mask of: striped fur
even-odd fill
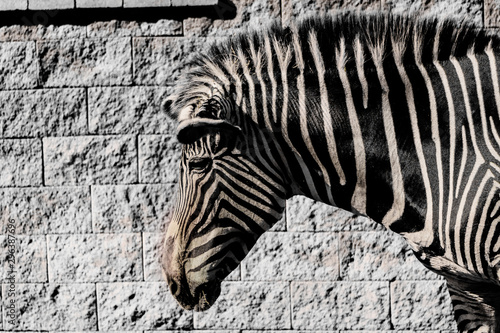
[[[181,166],[180,199],[166,235],[164,267],[176,297],[183,306],[202,310],[214,303],[217,293],[209,293],[243,258],[259,236],[280,218],[286,198],[299,194],[367,216],[405,237],[422,263],[448,279],[459,328],[464,331],[500,332],[498,303],[480,288],[500,289],[500,183],[500,136],[497,129],[500,122],[500,90],[498,80],[499,38],[480,29],[454,22],[379,14],[358,14],[344,12],[337,15],[307,20],[300,24],[282,28],[276,25],[266,30],[242,35],[216,46],[196,61],[167,103],[170,114],[180,122],[179,136],[184,144]],[[230,133],[215,123],[233,127]]]

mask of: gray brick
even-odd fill
[[[137,154],[135,144],[135,138],[131,136],[84,136],[82,137],[70,137],[44,138],[44,168],[45,184],[50,185],[77,185],[131,183],[137,181]]]
[[[294,329],[319,330],[337,329],[346,330],[382,330],[389,329],[390,325],[389,283],[385,282],[292,282],[291,290],[292,296],[292,320]]]
[[[141,331],[101,331],[93,332],[83,331],[79,330],[81,331],[64,332],[58,331],[49,331],[49,333],[99,333],[97,332],[102,333],[144,333]],[[25,332],[28,333],[30,332]]]
[[[240,331],[238,330],[193,330],[189,332],[204,333],[240,333]],[[187,332],[185,331],[146,331],[143,333],[159,333],[178,332]]]
[[[181,35],[183,31],[182,21],[162,19],[156,22],[116,21],[96,22],[87,26],[87,32],[89,37],[94,38],[123,37],[129,36],[137,37],[170,36]]]
[[[0,10],[4,11],[5,10],[26,10],[28,4],[27,0],[4,0],[0,2]]]
[[[362,280],[381,281],[379,280],[391,281],[395,279],[400,280],[421,280],[425,279],[432,280],[440,279],[440,277],[423,266],[416,258],[411,249],[403,238],[396,234],[385,231],[380,232],[364,232],[342,233],[340,238],[341,276],[342,280]]]
[[[402,0],[383,0],[382,9],[398,13],[414,14],[434,16],[443,16],[444,12],[446,17],[462,20],[466,19],[469,22],[473,22],[479,25],[483,26],[483,0],[430,0],[424,1]]]
[[[49,188],[46,187],[42,188],[16,188],[0,189],[1,205],[0,234],[6,234],[6,227],[9,219],[14,219],[16,226],[16,234],[79,233],[84,233],[91,232],[90,191],[88,187],[65,187]]]
[[[186,36],[229,36],[240,30],[244,30],[248,28],[257,30],[262,29],[263,24],[265,25],[280,19],[281,15],[280,0],[237,0],[229,3],[221,1],[215,10],[218,19],[204,18],[188,18],[184,20],[184,30]]]
[[[153,37],[139,37],[133,39],[134,49],[134,76],[136,84],[145,85],[174,85],[179,78],[180,74],[185,70],[188,63],[197,55],[201,54],[215,39],[203,38]]]
[[[278,280],[337,280],[339,275],[338,268],[339,264],[338,251],[338,238],[337,234],[331,233],[297,233],[267,232],[261,236],[257,243],[247,256],[242,263],[242,274],[243,280],[269,280],[273,281]]]
[[[220,1],[216,0],[172,0],[172,6],[213,6],[218,5]]]
[[[16,284],[16,295],[17,319],[15,325],[5,322],[4,330],[35,330],[80,331],[97,330],[97,322],[95,284]],[[3,289],[4,296],[8,285],[4,284]],[[8,299],[4,299],[4,309],[5,307]]]
[[[486,27],[500,27],[500,5],[499,1],[493,0],[484,0],[484,23]]]
[[[280,282],[223,282],[222,289],[220,297],[207,312],[194,312],[194,321],[196,329],[290,329],[290,292],[288,283]]]
[[[136,232],[140,231],[157,232],[163,232],[169,219],[169,215],[173,210],[174,204],[173,199],[175,190],[175,186],[171,184],[157,184],[153,185],[142,185],[96,186],[92,187],[93,225],[94,232]]]
[[[98,283],[97,288],[99,315],[99,329],[102,331],[110,330],[109,331],[151,330],[180,329],[192,327],[192,312],[185,311],[181,309],[171,295],[169,291],[166,283],[154,283],[145,282],[141,283]]]
[[[106,1],[100,0],[76,0],[76,7],[79,8],[107,8],[118,7],[122,7],[123,1],[124,0],[104,0]]]
[[[93,333],[98,333],[96,332],[103,333],[144,333],[141,331],[99,331],[95,332],[91,332]],[[80,331],[66,332],[57,331],[53,332],[48,332],[51,333],[91,333],[87,331]],[[158,330],[157,332],[159,332]]]
[[[438,330],[456,330],[456,326],[453,318],[451,302],[447,289],[445,281],[396,281],[391,284],[391,311],[392,321],[396,329],[405,330],[427,330],[431,329]]]
[[[35,42],[4,42],[0,44],[0,89],[27,89],[36,87],[38,85],[39,77],[39,62],[37,57],[36,46]]]
[[[123,0],[124,2],[124,7],[166,7],[171,6],[171,0]]]
[[[39,25],[45,21],[50,22],[50,15],[39,17],[38,14],[45,12],[36,11],[32,18],[28,16],[24,17],[27,21],[23,23],[34,25],[16,25],[0,27],[0,41],[25,41],[61,39],[80,38],[86,38],[86,27],[82,26],[67,25],[57,26],[52,25],[48,26]],[[50,12],[54,15],[57,13]]]
[[[119,28],[123,31],[134,31],[133,27],[137,24],[140,30],[133,36],[170,36],[181,35],[183,32],[183,26],[182,21],[163,19],[153,23],[145,22],[141,22],[139,26],[136,22],[119,22]]]
[[[286,209],[287,219],[287,230],[292,231],[353,231],[376,230],[386,230],[383,226],[367,218],[360,216],[357,217],[347,211],[324,204],[302,196],[296,196],[287,201]]]
[[[380,10],[382,0],[318,0],[313,2],[305,0],[292,0],[283,2],[283,20],[288,21],[291,19],[296,19],[313,15],[317,15],[320,13],[331,13],[342,9],[373,10]]]
[[[181,146],[174,136],[156,135],[139,135],[139,180],[143,183],[164,183],[177,182],[179,171],[179,164],[181,152]]]
[[[31,38],[31,39],[36,40],[52,40],[71,39],[86,38],[86,29],[84,26],[68,25],[56,26],[52,25],[48,26],[37,25],[35,32]]]
[[[2,259],[4,269],[0,277],[2,283],[9,283],[12,276],[8,271],[12,271],[9,264],[13,264],[13,270],[15,271],[14,278],[15,283],[40,283],[47,282],[47,265],[46,242],[45,236],[33,236],[13,235],[7,236],[0,235],[0,247],[2,255]],[[14,249],[14,255],[9,257],[10,249]],[[9,245],[14,246],[9,248]]]
[[[162,252],[162,242],[164,233],[143,233],[144,264],[144,277],[145,281],[150,282],[165,282],[165,279],[163,275],[160,261],[160,257]],[[241,270],[239,265],[234,271],[229,274],[224,280],[227,281],[237,281],[241,280]]]
[[[161,104],[168,94],[167,88],[162,87],[115,87],[111,88],[93,88],[89,89],[89,125],[91,133],[102,134],[130,134],[134,133],[149,134],[165,134],[174,133],[176,125],[165,113],[161,111]]]
[[[446,332],[434,331],[394,331],[390,330],[378,331],[372,331],[368,330],[368,331],[363,330],[357,331],[347,330],[349,331],[341,331],[339,332],[346,333],[444,333]]]
[[[0,122],[1,126],[0,131],[1,135],[5,137],[22,137],[61,136],[79,135],[87,133],[86,94],[84,89],[48,89],[46,90],[38,90],[4,91],[0,92]]]
[[[13,186],[37,186],[42,185],[42,145],[40,139],[5,139],[0,141],[0,187]]]
[[[54,282],[73,282],[101,282],[124,281],[139,281],[143,280],[142,259],[142,240],[140,234],[118,234],[92,235],[49,235],[47,242],[49,265],[49,281]]]
[[[291,333],[311,333],[311,331],[288,330],[265,330],[266,333],[280,333],[284,332]],[[240,332],[243,333],[262,333],[262,331],[252,330],[244,330]],[[318,333],[340,333],[337,331],[322,331],[316,330],[313,332]],[[361,331],[358,333],[384,333],[386,332],[376,331]],[[346,332],[352,333],[352,331],[342,331],[342,333]],[[392,331],[387,331],[388,333]],[[391,332],[394,333],[396,332]]]
[[[48,10],[57,9],[69,9],[74,8],[74,0],[30,0],[29,3],[29,9],[35,9],[33,10],[44,9]]]
[[[71,39],[65,40],[43,41],[39,42],[39,50],[41,62],[41,72],[43,84],[48,87],[85,86],[130,85],[132,82],[132,70],[131,43],[129,38],[115,38],[111,39]]]

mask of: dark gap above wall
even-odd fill
[[[95,8],[89,9],[83,8],[59,10],[52,10],[0,11],[0,26],[23,25],[40,25],[47,26],[51,25],[58,26],[71,24],[72,25],[88,25],[95,22],[102,21],[111,21],[111,20],[124,21],[156,22],[161,19],[173,19],[180,20],[186,18],[207,17],[205,18],[228,20],[233,19],[236,15],[236,6],[230,1],[225,0],[220,2],[217,6],[163,7],[137,8]]]

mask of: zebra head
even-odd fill
[[[235,269],[261,235],[280,219],[285,206],[286,192],[283,179],[280,174],[265,167],[255,152],[262,133],[257,133],[246,125],[241,127],[227,116],[233,106],[226,97],[214,96],[201,96],[187,101],[170,98],[164,103],[164,110],[178,121],[177,137],[182,146],[180,166],[179,189],[176,206],[167,229],[162,256],[162,264],[171,292],[182,307],[199,311],[207,309],[212,305],[220,294],[221,282],[231,271]]]

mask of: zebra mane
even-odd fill
[[[468,52],[483,53],[487,47],[499,49],[500,37],[485,29],[463,21],[459,22],[453,19],[440,19],[436,17],[421,17],[380,12],[364,13],[349,11],[342,11],[335,14],[309,18],[285,27],[276,22],[264,29],[244,32],[229,38],[223,42],[211,46],[208,52],[196,57],[176,89],[173,114],[180,121],[196,116],[196,108],[182,108],[196,100],[200,95],[210,98],[214,85],[230,91],[234,76],[255,75],[256,70],[267,72],[268,60],[264,55],[264,48],[273,45],[277,53],[281,53],[281,59],[286,59],[294,69],[298,70],[293,49],[299,44],[303,46],[304,60],[312,62],[313,57],[306,47],[310,34],[315,34],[322,53],[326,70],[341,60],[345,65],[355,58],[364,59],[365,63],[398,58],[406,64],[421,63],[425,64],[437,60],[444,60],[466,56]],[[279,67],[280,56],[275,54],[273,64],[275,72]],[[362,53],[360,57],[353,57],[355,52]],[[340,58],[338,50],[343,50]],[[244,58],[247,63],[241,63]]]

